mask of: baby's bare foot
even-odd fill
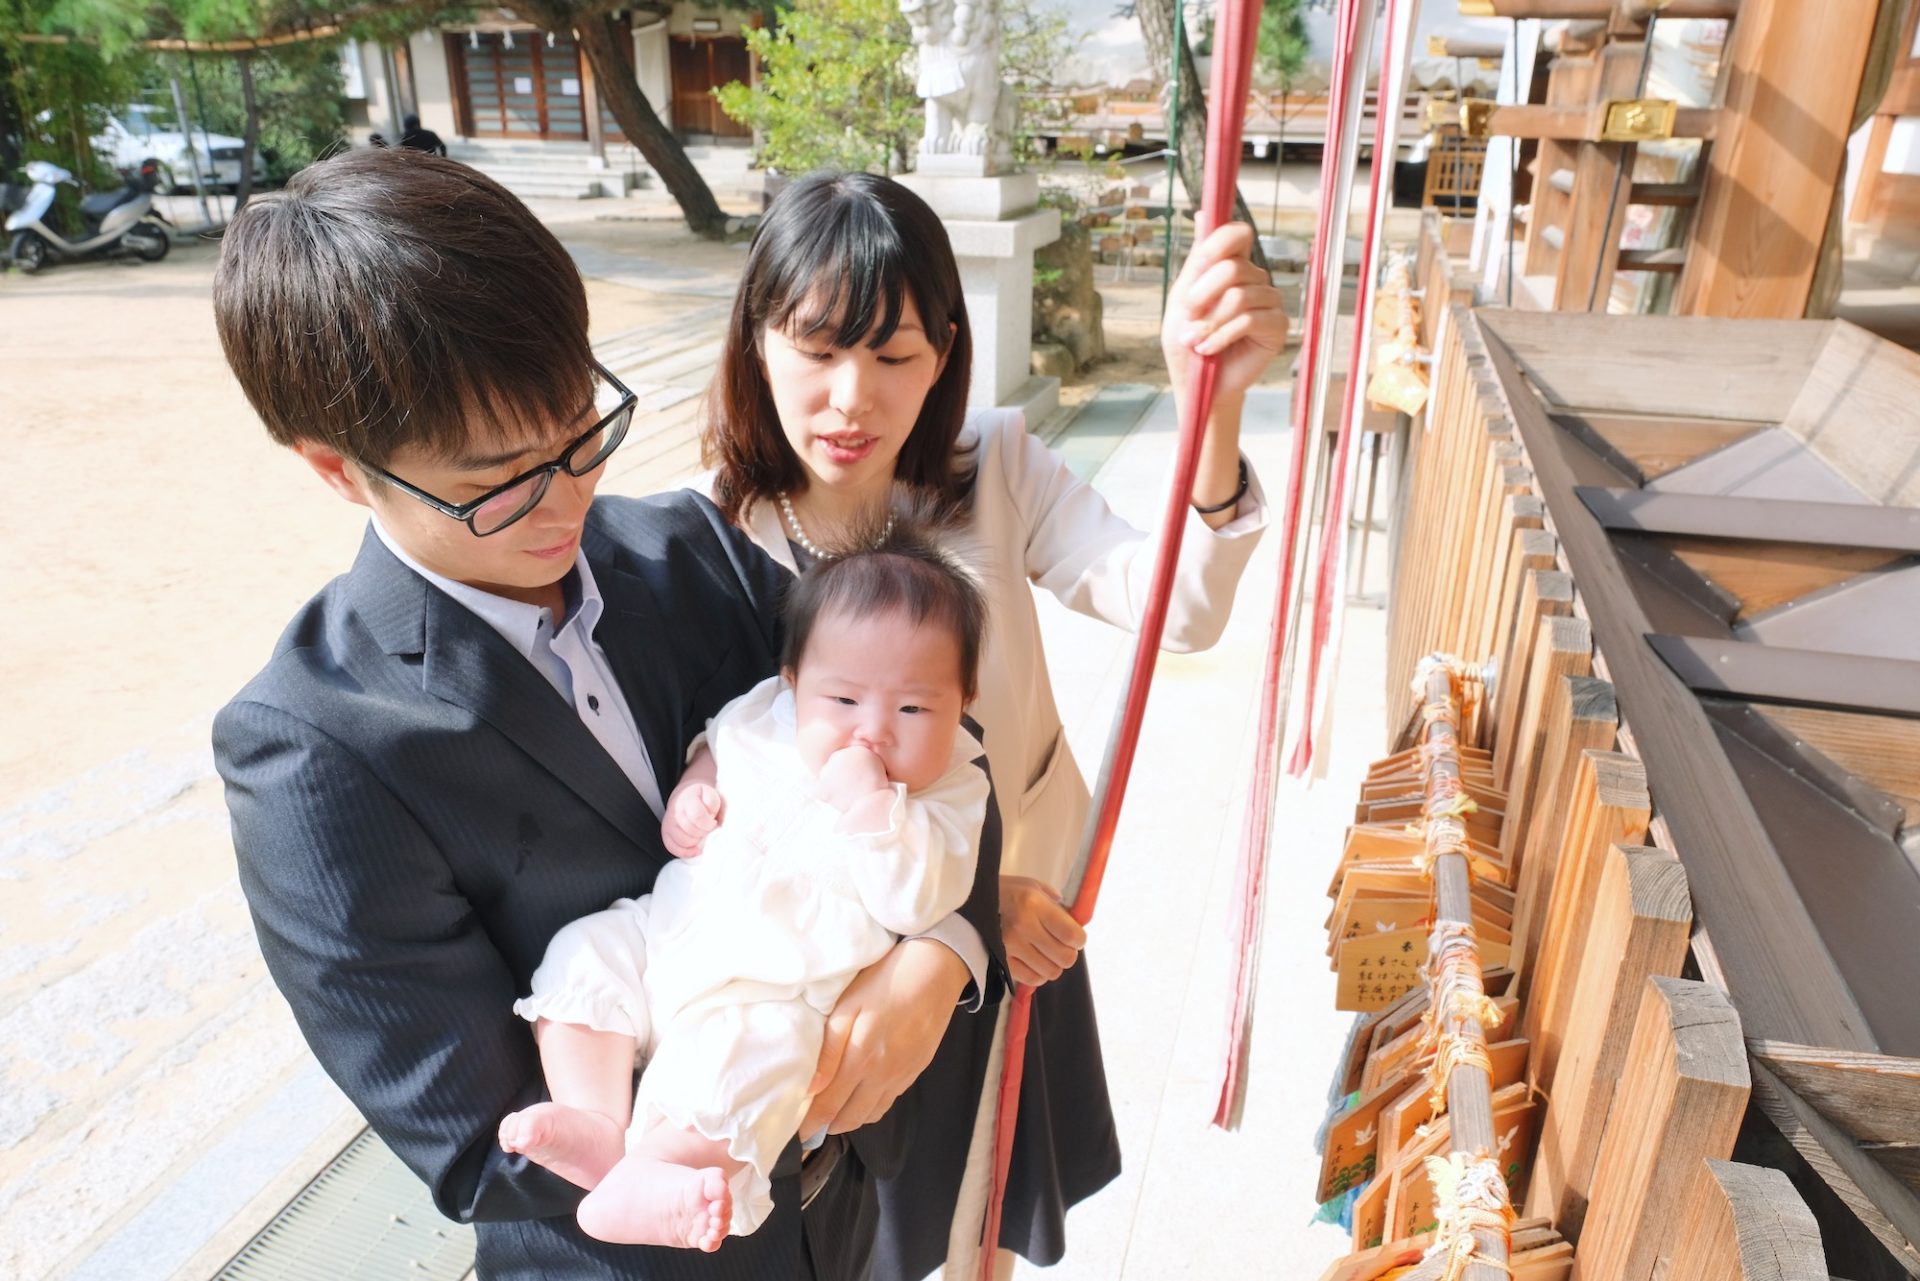
[[[731,1214],[731,1195],[725,1173],[717,1168],[693,1169],[634,1154],[619,1162],[580,1204],[577,1217],[582,1230],[596,1239],[616,1244],[655,1245],[694,1248],[709,1252],[717,1250],[725,1238]]]
[[[578,1186],[592,1190],[624,1156],[624,1131],[610,1118],[595,1112],[544,1102],[506,1117],[499,1128],[499,1143],[504,1151],[521,1154]]]

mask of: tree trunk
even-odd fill
[[[1189,40],[1181,40],[1178,63],[1180,120],[1177,137],[1169,136],[1168,144],[1176,150],[1179,176],[1196,208],[1204,191],[1203,179],[1208,107]],[[1152,66],[1165,69],[1169,64],[1174,41],[1174,6],[1184,0],[1136,0],[1135,6]],[[1244,198],[1236,189],[1233,218],[1259,228]],[[1266,271],[1271,270],[1257,235],[1252,246],[1252,261]],[[1243,110],[1243,104],[1231,104],[1231,110]]]
[[[726,216],[679,141],[657,115],[638,84],[633,70],[619,48],[617,32],[609,13],[581,15],[575,32],[592,65],[604,100],[629,141],[637,147],[680,206],[690,228],[703,236],[718,238],[724,231]],[[523,10],[536,16],[543,26],[549,26],[549,11],[544,7],[526,6]],[[575,19],[565,18],[551,23],[550,29],[565,31]]]
[[[253,183],[253,165],[258,143],[260,117],[253,71],[253,55],[241,54],[237,59],[245,116],[244,134],[235,197],[235,214],[245,207],[250,197]]]

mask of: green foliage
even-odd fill
[[[1257,77],[1269,83],[1290,84],[1304,66],[1309,50],[1308,36],[1300,0],[1265,0],[1257,32],[1255,54],[1255,72]]]
[[[1057,0],[1001,0],[1002,39],[1001,54],[1001,76],[1014,90],[1016,98],[1015,158],[1024,165],[1034,163],[1044,152],[1037,139],[1043,133],[1059,134],[1072,118],[1069,100],[1061,94],[1053,76],[1073,53],[1067,9]]]
[[[796,0],[776,31],[763,28],[746,32],[749,47],[762,63],[759,85],[737,83],[714,90],[723,111],[757,131],[760,163],[794,174],[825,167],[894,173],[905,170],[924,118],[906,65],[911,49],[906,23],[894,0]]]
[[[268,164],[269,181],[277,184],[338,146],[344,138],[343,86],[336,42],[314,42],[284,45],[253,54],[256,98],[260,117],[259,147]],[[237,59],[229,54],[193,54],[200,92],[196,99],[190,85],[187,90],[195,128],[244,137],[246,120]],[[177,73],[186,84],[188,73],[183,54],[165,54],[154,57],[155,73],[149,78],[145,101],[171,103],[166,76]]]
[[[0,0],[0,52],[18,119],[27,122],[27,156],[50,158],[94,185],[111,179],[104,164],[94,160],[89,140],[105,126],[107,114],[135,101],[156,105],[165,119],[174,116],[169,78],[178,75],[185,85],[194,126],[243,137],[246,123],[236,56],[222,53],[191,54],[191,69],[200,83],[197,95],[189,83],[189,54],[146,52],[140,42],[157,38],[220,40],[257,35],[328,19],[334,6],[307,0]],[[252,55],[261,123],[259,142],[273,180],[281,180],[336,145],[344,131],[337,39],[287,44]],[[440,12],[437,5],[426,3],[403,10],[382,9],[374,18],[353,26],[414,30]],[[85,43],[46,45],[7,44],[9,25],[21,30],[70,35]],[[54,119],[40,126],[33,117],[50,109]],[[11,105],[0,101],[0,127]]]
[[[19,37],[42,31],[42,16],[21,4],[0,0],[0,156],[20,162],[44,158],[72,172],[82,184],[93,188],[113,182],[112,168],[95,155],[91,140],[104,128],[110,106],[128,99],[138,88],[144,60],[138,53],[110,59],[99,48],[84,44],[27,44]]]
[[[1254,70],[1257,81],[1272,84],[1289,84],[1303,67],[1309,50],[1308,36],[1302,9],[1302,0],[1264,0],[1256,37]],[[1191,4],[1186,12],[1191,47],[1198,58],[1212,55],[1218,7],[1209,3],[1197,12]]]

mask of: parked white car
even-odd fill
[[[204,186],[232,189],[238,186],[244,139],[193,127],[190,141],[176,126],[170,108],[135,103],[110,115],[106,130],[94,140],[95,149],[119,169],[136,168],[148,156],[158,160],[162,168],[160,189],[175,192],[193,190],[196,167]],[[267,176],[267,165],[257,148],[253,160],[254,183],[263,183]]]

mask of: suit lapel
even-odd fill
[[[690,692],[685,688],[686,674],[673,654],[663,613],[644,579],[622,567],[615,545],[590,524],[584,541],[605,608],[596,637],[626,699],[658,781],[663,799],[671,792],[684,764],[682,757],[689,738],[679,710],[691,706]]]
[[[404,566],[370,530],[352,574],[350,586],[358,613],[387,654],[421,654],[425,692],[474,713],[513,742],[643,850],[664,860],[657,820],[624,773],[581,722],[577,714],[529,661],[484,621]]]

